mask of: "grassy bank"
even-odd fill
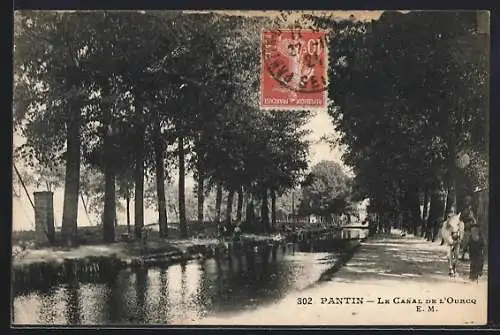
[[[297,250],[308,252],[327,252],[334,249],[351,249],[351,243],[355,241],[350,236],[346,239],[338,228],[321,237],[325,228],[313,230],[297,229],[297,235],[292,236],[290,231],[280,234],[255,234],[243,233],[239,241],[234,241],[230,238],[222,239],[218,237],[217,225],[213,223],[198,224],[194,222],[189,224],[188,238],[181,239],[178,225],[170,224],[168,238],[160,238],[156,225],[147,225],[141,240],[127,239],[122,238],[128,233],[127,226],[116,226],[116,243],[102,244],[102,227],[78,227],[78,245],[68,248],[58,246],[39,248],[33,246],[34,232],[14,232],[13,237],[14,246],[12,259],[14,286],[21,290],[25,287],[38,287],[57,282],[67,282],[75,278],[81,281],[88,277],[98,281],[102,276],[107,277],[109,272],[128,267],[169,265],[193,259],[201,259],[227,255],[231,253],[251,254],[270,251],[290,241],[295,241]],[[61,238],[60,233],[56,237]]]
[[[99,226],[92,226],[78,227],[76,239],[79,245],[94,245],[103,244],[102,235],[102,226],[98,225]],[[192,237],[197,236],[210,237],[216,237],[217,233],[217,224],[210,222],[200,224],[197,222],[188,222],[188,236]],[[28,231],[13,231],[12,236],[12,241],[13,245],[24,245],[33,248],[35,239],[35,230],[30,230]],[[179,223],[169,223],[168,237],[172,239],[179,239],[180,237]],[[158,226],[157,224],[151,224],[144,227],[149,230],[149,237],[153,239],[159,239]],[[115,228],[115,232],[116,240],[120,240],[122,235],[129,233],[128,227],[125,225],[117,225]],[[56,241],[61,241],[61,234],[60,230],[56,230]],[[134,228],[132,225],[130,228],[130,233],[133,234]]]

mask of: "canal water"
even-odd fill
[[[192,323],[207,317],[221,317],[238,313],[242,313],[265,306],[317,283],[322,274],[334,268],[340,257],[340,252],[302,252],[280,247],[278,253],[267,257],[260,255],[249,259],[245,256],[232,255],[219,260],[199,260],[166,267],[127,269],[98,282],[83,282],[62,283],[42,290],[19,292],[14,298],[12,309],[13,315],[13,324],[89,325],[164,324],[175,324]]]

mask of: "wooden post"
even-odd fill
[[[37,247],[40,247],[54,244],[55,240],[54,214],[53,203],[53,193],[46,191],[44,192],[34,192],[35,212],[35,243]]]

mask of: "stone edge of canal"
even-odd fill
[[[124,255],[120,257],[116,254],[101,256],[86,256],[74,258],[43,260],[26,263],[13,261],[11,282],[14,296],[18,293],[49,287],[56,284],[78,280],[82,282],[103,281],[124,268],[133,268],[163,266],[168,266],[198,259],[208,259],[227,255],[234,251],[244,252],[245,248],[252,251],[256,248],[272,250],[286,244],[285,240],[269,239],[238,242],[195,244],[190,246],[185,249],[161,253],[136,256]]]
[[[179,250],[162,253],[137,256],[119,256],[115,254],[103,256],[88,256],[77,258],[68,258],[53,260],[43,260],[27,263],[12,263],[12,271],[11,284],[13,296],[35,290],[47,290],[56,284],[78,281],[83,283],[90,282],[105,282],[121,270],[128,268],[133,268],[164,266],[169,266],[193,260],[229,256],[232,252],[247,253],[253,253],[256,249],[262,252],[275,252],[280,246],[285,248],[288,244],[285,239],[278,240],[270,238],[240,242],[197,244],[187,247],[184,251]],[[347,245],[341,252],[339,258],[330,271],[322,275],[319,282],[329,279],[352,258],[364,239],[353,239],[344,241]]]

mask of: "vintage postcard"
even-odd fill
[[[13,191],[11,321],[13,326],[61,325],[68,326],[98,325],[321,326],[450,326],[487,324],[489,161],[490,14],[486,11],[146,11],[16,11],[14,16]]]

